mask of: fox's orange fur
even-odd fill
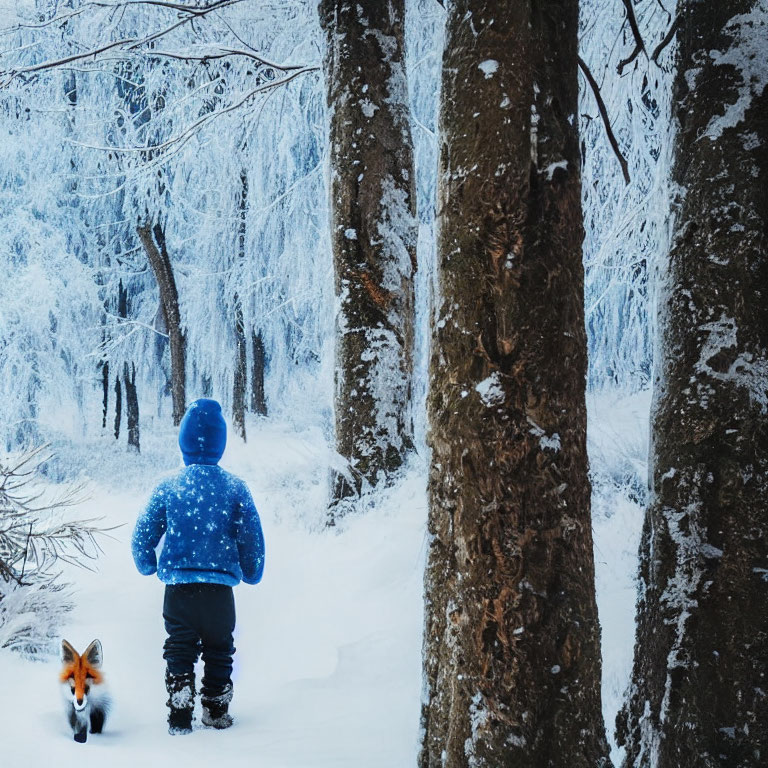
[[[60,681],[67,705],[68,720],[75,734],[75,740],[81,742],[86,741],[89,725],[91,733],[101,733],[109,706],[109,699],[103,686],[104,678],[101,670],[102,656],[101,643],[95,639],[83,653],[79,654],[67,641],[62,640],[61,655],[63,666],[60,676]]]
[[[60,678],[61,682],[65,683],[73,678],[75,685],[75,694],[78,698],[82,698],[85,694],[86,680],[91,680],[91,684],[96,685],[103,683],[103,676],[100,671],[90,664],[84,656],[78,654],[71,664],[66,665],[62,671]]]

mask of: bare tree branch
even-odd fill
[[[43,62],[14,70],[0,71],[0,87],[7,87],[14,79],[24,75],[65,66],[74,62],[97,57],[101,54],[117,48],[126,51],[134,51],[166,35],[189,22],[202,17],[214,11],[240,3],[247,0],[217,0],[209,5],[196,8],[170,3],[164,3],[160,0],[127,0],[123,3],[113,3],[93,2],[88,5],[92,7],[120,8],[126,5],[160,5],[173,8],[188,15],[163,29],[141,38],[126,38],[116,41],[56,60]],[[65,19],[70,17],[74,14],[65,14]]]
[[[257,53],[237,49],[221,48],[196,55],[189,53],[181,53],[169,51],[152,50],[143,54],[146,58],[159,57],[170,58],[187,61],[197,61],[204,62],[239,56],[251,59],[264,66],[272,68],[280,71],[287,72],[305,68],[306,65],[296,64],[278,64],[267,59]]]
[[[210,122],[220,116],[237,110],[258,94],[280,86],[285,85],[300,75],[320,70],[318,66],[311,66],[295,70],[285,77],[264,83],[249,91],[243,98],[227,107],[213,112],[207,113],[178,135],[158,144],[139,147],[128,147],[124,148],[113,146],[101,146],[72,141],[73,145],[105,151],[123,153],[150,153],[155,156],[179,144],[183,145],[196,133]]]
[[[630,56],[620,62],[617,68],[618,74],[621,75],[625,66],[631,63],[645,48],[634,11],[632,3],[632,0],[622,0],[627,12],[627,16],[635,41],[635,47]]]
[[[179,3],[165,2],[161,0],[124,0],[117,2],[104,2],[100,0],[92,0],[83,4],[78,9],[55,16],[45,21],[36,24],[26,23],[21,23],[0,30],[0,35],[11,34],[26,29],[41,29],[58,23],[65,22],[74,17],[81,15],[90,9],[95,8],[122,10],[129,6],[152,5],[190,14],[194,17],[204,16],[208,13],[245,1],[246,0],[218,0],[206,6],[192,7]]]
[[[605,128],[609,142],[618,160],[621,167],[624,179],[626,184],[630,184],[630,178],[627,161],[622,155],[616,139],[610,124],[609,118],[605,104],[600,93],[599,87],[596,81],[588,67],[582,58],[578,56],[578,64],[591,88],[595,97]]]
[[[654,50],[652,54],[651,58],[658,66],[658,58],[663,50],[667,47],[674,37],[679,26],[680,22],[680,17],[678,14],[673,21],[667,33],[661,42]]]

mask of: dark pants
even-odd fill
[[[201,694],[209,697],[219,695],[225,686],[231,682],[232,659],[235,649],[233,642],[233,633],[235,625],[235,607],[232,587],[216,584],[201,583],[193,584],[165,585],[163,616],[168,637],[164,643],[164,655],[169,673],[177,675],[192,673],[196,662],[201,652],[204,665]]]

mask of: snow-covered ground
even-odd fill
[[[7,651],[0,651],[0,675],[7,691],[0,725],[3,765],[124,766],[151,768],[177,761],[183,768],[257,765],[261,768],[404,768],[415,765],[421,686],[422,580],[426,549],[426,464],[417,458],[398,486],[382,496],[366,515],[348,520],[332,531],[321,527],[327,467],[332,459],[320,432],[263,422],[251,424],[247,446],[232,437],[221,464],[247,480],[261,514],[267,548],[265,576],[261,585],[236,587],[235,725],[223,733],[199,727],[187,738],[167,735],[163,661],[162,586],[155,577],[142,577],[135,571],[128,548],[132,526],[154,483],[177,461],[173,434],[145,435],[146,448],[140,458],[94,445],[62,448],[59,461],[80,461],[89,480],[90,499],[75,511],[78,517],[104,516],[104,525],[122,524],[103,545],[96,572],[68,568],[66,575],[76,590],[76,608],[62,634],[80,651],[96,636],[104,643],[104,670],[115,704],[103,736],[90,736],[85,746],[75,743],[65,720],[57,682],[58,662],[29,662]],[[626,492],[633,474],[644,480],[648,403],[645,395],[615,400],[607,397],[590,399],[590,450],[595,489],[594,524],[598,596],[604,648],[604,709],[609,733],[628,678],[632,658],[635,561],[643,507]]]
[[[621,706],[631,672],[634,646],[637,556],[643,519],[646,488],[650,391],[645,391],[634,395],[619,397],[614,394],[588,397],[588,443],[593,485],[592,510],[597,602],[602,635],[603,678],[602,683],[603,713],[614,766],[620,765],[624,750],[615,745],[613,735],[616,713]]]
[[[364,516],[350,520],[335,530],[320,530],[321,468],[328,465],[316,433],[284,433],[278,426],[254,427],[247,446],[232,438],[221,464],[246,478],[259,509],[267,548],[265,576],[260,586],[239,585],[235,590],[237,615],[233,713],[236,725],[224,733],[202,728],[183,738],[167,734],[162,644],[165,636],[161,615],[163,587],[156,577],[141,577],[133,566],[129,545],[132,526],[160,472],[156,472],[139,485],[132,459],[123,454],[124,474],[116,479],[117,492],[103,480],[90,482],[90,500],[77,509],[77,517],[104,516],[104,525],[124,524],[103,545],[96,573],[72,568],[66,575],[75,585],[77,606],[62,634],[80,651],[96,636],[103,642],[105,675],[115,704],[103,735],[90,737],[85,745],[76,744],[66,723],[57,682],[58,662],[30,662],[0,650],[0,675],[7,687],[0,727],[3,765],[153,767],[178,759],[185,768],[225,766],[293,767],[366,766],[385,768],[412,765],[417,743],[421,681],[422,579],[425,551],[426,506],[423,465],[412,468],[402,483]],[[116,463],[107,450],[105,464]]]

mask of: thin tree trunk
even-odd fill
[[[265,349],[261,332],[256,333],[252,331],[252,363],[251,386],[251,401],[250,408],[252,412],[263,416],[267,416],[267,406],[265,396],[264,382],[265,368]]]
[[[578,0],[550,0],[538,4],[460,0],[449,11],[443,60],[437,254],[440,292],[434,326],[428,402],[432,459],[429,487],[429,549],[425,583],[424,694],[419,768],[502,768],[593,768],[610,765],[602,717],[600,636],[595,598],[586,435],[585,381],[587,360],[584,322],[577,65]]]
[[[245,416],[246,404],[247,372],[247,347],[242,304],[238,291],[234,295],[234,319],[235,355],[232,410],[233,426],[236,432],[242,439],[246,440]],[[244,169],[240,172],[241,190],[239,205],[239,219],[237,252],[238,264],[242,265],[245,259],[246,239],[246,224],[248,185],[247,175]]]
[[[109,364],[107,360],[103,360],[101,364],[102,370],[103,405],[103,410],[102,429],[106,429],[108,410],[109,388]]]
[[[169,336],[171,363],[172,387],[172,416],[174,425],[178,426],[185,412],[186,360],[185,337],[182,331],[178,295],[171,262],[166,247],[164,231],[159,223],[151,226],[148,222],[137,226],[137,232],[146,252],[158,285],[162,309]]]
[[[415,216],[414,170],[403,38],[404,0],[383,3],[378,0],[320,0],[319,11],[326,38],[324,65],[330,121],[331,169],[331,226],[337,300],[335,421],[337,450],[350,464],[352,480],[340,474],[334,481],[333,501],[358,493],[366,484],[375,485],[400,467],[412,447],[413,433],[410,405],[414,313],[413,274],[416,268],[417,222]]]
[[[115,440],[119,439],[121,419],[122,419],[122,389],[120,379],[119,367],[115,377],[115,417],[114,428]],[[128,305],[127,290],[123,285],[121,278],[118,285],[117,308],[117,316],[122,319],[127,318],[128,310]]]
[[[235,315],[235,338],[236,350],[234,374],[232,416],[234,430],[245,442],[246,438],[245,413],[247,378],[247,362],[246,341],[242,308],[236,294]]]
[[[671,180],[677,193],[671,252],[659,293],[660,346],[652,414],[651,495],[640,547],[640,598],[633,674],[627,703],[617,719],[617,739],[627,744],[624,765],[663,768],[758,768],[768,761],[768,393],[768,52],[768,4],[763,0],[724,0],[715,4],[680,0],[677,63],[673,107],[677,127]]]
[[[128,435],[128,445],[130,449],[134,449],[137,453],[140,452],[139,411],[136,383],[136,371],[135,364],[131,363],[130,370],[128,363],[124,362],[123,377],[126,396],[126,423]]]
[[[115,412],[114,431],[115,439],[119,440],[121,418],[122,414],[122,397],[120,379],[119,374],[115,378]]]

